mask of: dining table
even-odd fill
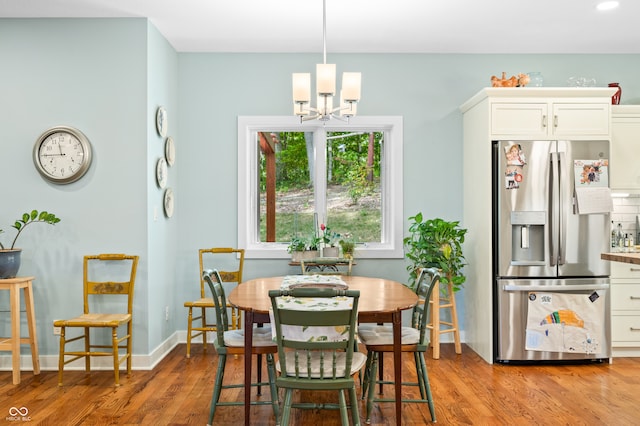
[[[402,283],[389,279],[359,276],[340,276],[341,280],[347,285],[349,290],[360,290],[360,297],[358,307],[358,323],[391,323],[393,328],[394,360],[394,380],[396,424],[401,426],[402,412],[402,399],[401,394],[402,382],[401,341],[402,311],[410,309],[417,304],[418,298],[414,291]],[[250,355],[253,342],[253,332],[254,324],[266,324],[270,323],[269,312],[272,304],[267,292],[282,288],[284,276],[252,279],[239,284],[229,293],[228,302],[233,306],[244,312],[244,335],[245,353]],[[245,356],[244,387],[245,426],[250,424],[252,361],[252,356]]]

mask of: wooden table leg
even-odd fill
[[[402,418],[402,363],[401,340],[401,328],[402,318],[401,311],[398,310],[393,313],[392,318],[393,335],[394,355],[394,370],[395,392],[396,416],[396,425],[400,426]]]
[[[245,378],[244,382],[245,398],[245,425],[250,426],[251,391],[252,361],[252,343],[253,335],[254,313],[250,310],[245,310],[245,354],[244,353],[245,361]]]

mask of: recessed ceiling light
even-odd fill
[[[597,9],[601,11],[609,10],[617,8],[619,6],[619,2],[617,1],[607,1],[600,3],[597,5]]]

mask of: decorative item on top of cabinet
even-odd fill
[[[620,104],[621,96],[621,88],[618,83],[610,83],[609,82],[608,87],[617,88],[617,90],[612,97],[612,105],[618,105]]]
[[[521,73],[516,76],[512,76],[509,78],[506,77],[506,73],[502,71],[502,77],[500,78],[493,76],[491,78],[492,87],[524,87],[529,83],[530,79],[529,75]]]

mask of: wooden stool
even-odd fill
[[[440,335],[446,333],[453,333],[456,353],[461,355],[461,348],[460,335],[457,314],[455,297],[452,284],[450,283],[444,285],[441,282],[432,293],[430,302],[432,305],[430,311],[431,321],[427,326],[431,331],[431,344],[433,348],[433,359],[439,359],[440,351]],[[450,315],[451,321],[441,321],[441,309],[450,309]]]
[[[36,376],[40,373],[40,369],[36,331],[35,314],[33,300],[32,283],[33,277],[17,277],[19,278],[0,279],[0,290],[10,290],[10,296],[11,324],[12,325],[11,338],[0,337],[0,351],[12,351],[13,384],[20,384],[20,348],[21,344],[30,344],[32,357],[33,371]],[[20,289],[24,289],[25,306],[29,332],[29,338],[22,338],[20,332]]]

